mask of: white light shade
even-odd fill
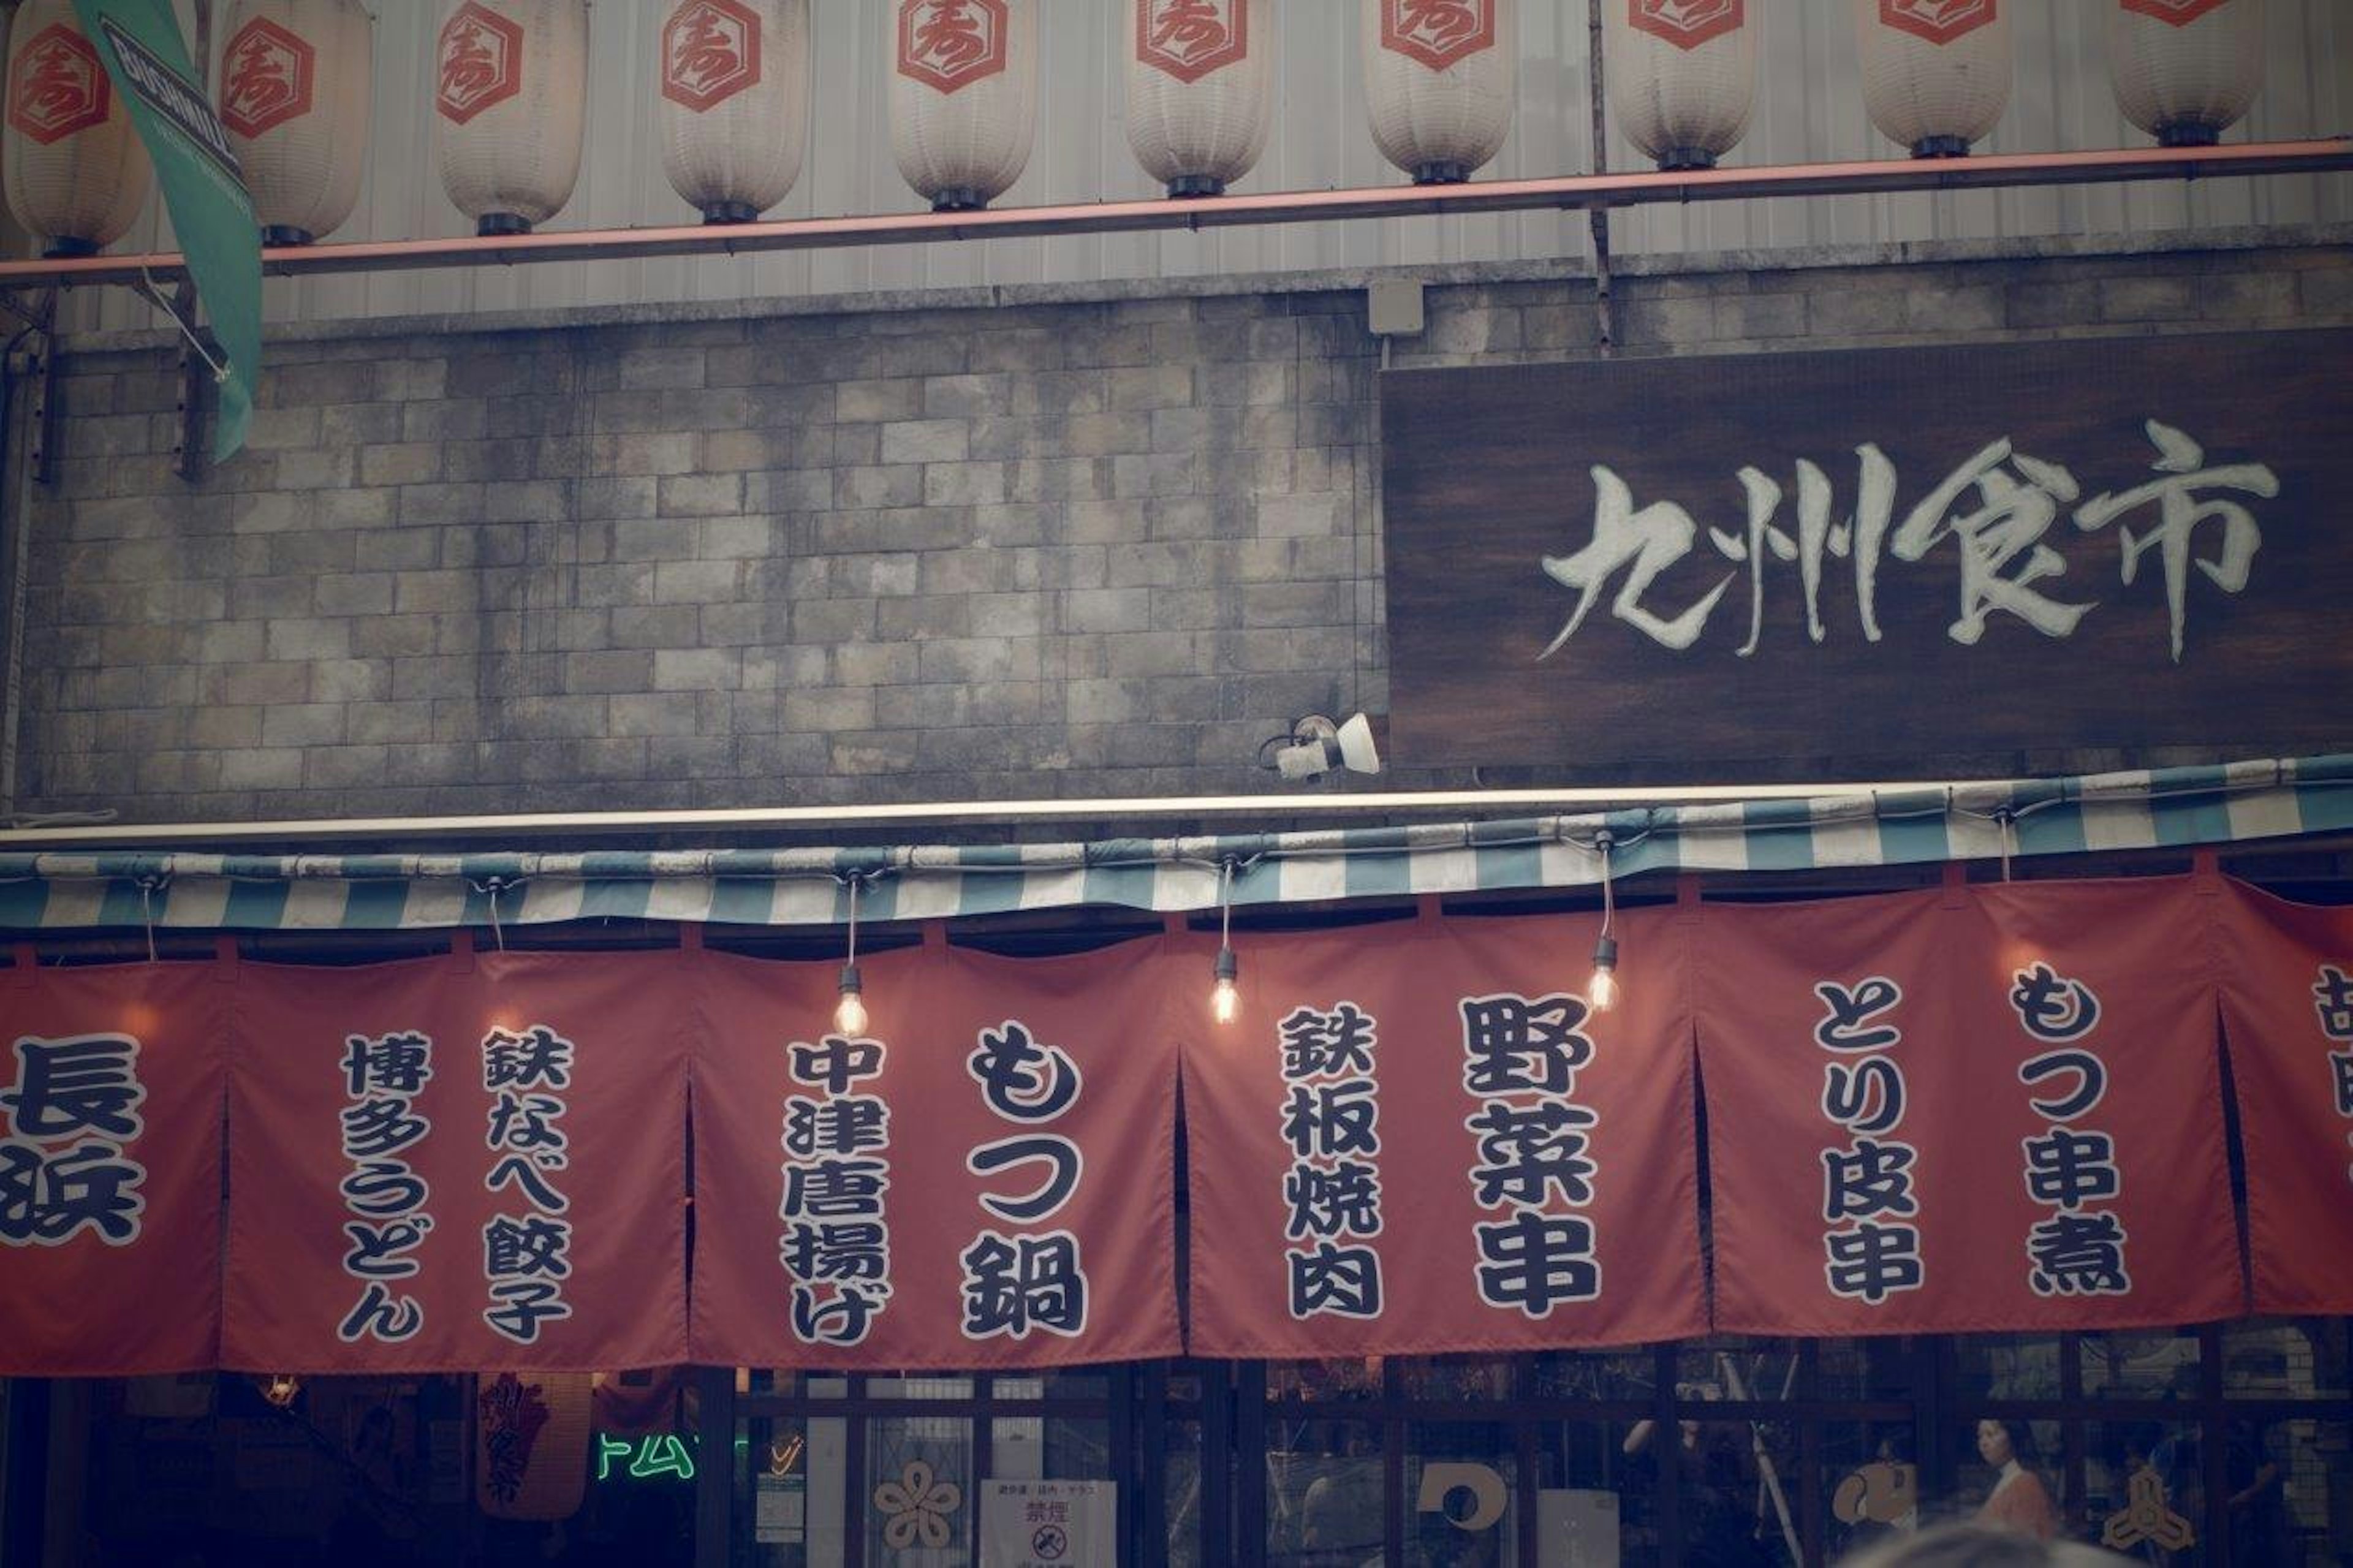
[[[658,78],[656,98],[665,174],[677,193],[712,221],[749,221],[784,199],[801,172],[807,138],[809,44],[808,0],[667,0],[655,13]]]
[[[1664,169],[1711,167],[1744,137],[1754,106],[1757,64],[1754,0],[1602,0],[1604,59],[1608,95],[1620,132]]]
[[[1014,184],[1027,164],[1032,144],[1038,98],[1037,0],[892,0],[884,9],[892,72],[888,102],[893,155],[903,179],[938,210],[981,207]]]
[[[1360,37],[1372,134],[1383,155],[1419,183],[1461,182],[1493,157],[1510,131],[1516,102],[1516,0],[1451,0],[1438,5],[1413,0],[1360,0]]]
[[[2127,119],[2166,145],[2212,144],[2222,131],[2243,116],[2262,86],[2265,70],[2265,0],[2110,0],[2106,26],[2106,49],[2116,99]]]
[[[442,0],[443,23],[437,39],[434,77],[433,138],[441,181],[450,201],[486,234],[522,232],[559,212],[573,193],[580,167],[585,121],[588,20],[587,0]]]
[[[1271,130],[1273,107],[1274,20],[1271,0],[1117,0],[1125,8],[1125,113],[1128,142],[1140,164],[1175,195],[1213,195],[1247,174],[1262,153]]]
[[[89,254],[122,237],[137,218],[152,183],[152,168],[121,98],[107,76],[96,47],[82,32],[71,0],[25,0],[10,26],[5,136],[0,134],[0,176],[8,207],[26,228],[46,239],[51,256]]]
[[[1884,135],[1917,156],[1958,156],[1991,131],[2006,107],[2011,92],[2013,63],[2009,9],[2017,0],[1851,0],[1866,105],[1873,124]]]
[[[228,38],[221,58],[217,109],[270,244],[307,244],[343,225],[355,205],[367,151],[373,70],[372,18],[358,0],[236,0],[227,15]]]

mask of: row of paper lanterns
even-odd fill
[[[432,121],[438,172],[448,198],[486,234],[522,232],[563,208],[577,182],[587,104],[588,0],[441,0]],[[219,109],[272,244],[308,243],[343,224],[356,201],[370,122],[371,19],[358,0],[233,0],[219,81]],[[676,191],[713,223],[750,221],[785,198],[803,165],[809,93],[809,0],[665,0],[656,12],[662,164]],[[1039,0],[891,0],[889,117],[893,157],[909,185],[940,210],[983,206],[1018,179],[1030,153],[1039,93]],[[9,36],[5,178],[9,207],[58,255],[94,251],[129,230],[151,180],[144,153],[67,0],[24,0]],[[1116,0],[1125,10],[1126,133],[1137,160],[1175,197],[1213,197],[1250,171],[1266,144],[1273,115],[1273,0]],[[1465,180],[1498,152],[1515,113],[1517,0],[1357,0],[1372,134],[1385,157],[1422,184]],[[1620,129],[1663,168],[1707,167],[1741,140],[1757,95],[1758,0],[1606,0],[1605,74]],[[1879,131],[1920,156],[1960,155],[1992,129],[2011,93],[2010,0],[1851,0],[1867,108]],[[2133,122],[2168,144],[2209,142],[2246,110],[2263,73],[2264,0],[2107,0],[2107,50],[2117,101]]]

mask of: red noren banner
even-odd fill
[[[1176,1033],[1207,992],[1206,970],[1177,972],[1173,946],[1157,939],[1053,960],[1007,960],[937,943],[860,958],[870,1026],[854,1037],[832,1032],[836,967],[702,954],[693,981],[701,1015],[694,1064],[696,1231],[691,1349],[697,1363],[757,1366],[924,1369],[1021,1367],[1176,1355],[1180,1350],[1173,1265]]]
[[[2242,1129],[2255,1311],[2265,1313],[2353,1313],[2353,909],[2299,906],[2233,884],[2221,898],[2221,1002]]]
[[[2227,1173],[2204,879],[1974,887],[1799,905],[1707,907],[1695,952],[1699,1042],[1710,1151],[1717,1330],[1806,1335],[2110,1327],[2191,1322],[2230,1316],[2244,1308]]]
[[[20,950],[16,967],[0,972],[0,1374],[42,1376],[136,1375],[211,1368],[216,1359],[220,1318],[218,1257],[224,1043],[232,967],[178,963],[35,969],[28,950]]]
[[[239,979],[231,1096],[230,1226],[221,1363],[245,1370],[412,1373],[494,1369],[594,1370],[684,1361],[685,1012],[679,952],[484,954],[342,969],[244,964]]]
[[[2217,1016],[2227,1029],[2243,1124],[2254,1310],[2353,1312],[2353,911],[2296,906],[2200,877],[1970,887],[1800,904],[1677,904],[1619,916],[1620,1006],[1588,1012],[1592,917],[1423,918],[1240,939],[1240,1017],[1210,1019],[1211,948],[1176,936],[1048,960],[999,958],[927,941],[864,959],[866,1029],[832,1033],[838,968],[688,952],[456,956],[350,968],[214,963],[0,968],[0,1375],[127,1375],[219,1366],[259,1372],[565,1371],[691,1363],[844,1369],[1008,1369],[1178,1354],[1175,1157],[1179,1058],[1189,1141],[1191,1351],[1231,1358],[1439,1353],[1672,1340],[1706,1331],[1808,1335],[2107,1328],[2207,1321],[2247,1310],[2227,1163]],[[1702,1093],[1713,1189],[1715,1313],[1702,1285],[1695,1107]]]
[[[1622,1005],[1591,1016],[1583,997],[1599,922],[1557,917],[1406,921],[1308,934],[1250,937],[1240,944],[1242,1004],[1236,1023],[1190,1028],[1184,1059],[1189,1161],[1192,1348],[1205,1356],[1313,1357],[1515,1349],[1670,1339],[1704,1331],[1682,914],[1669,910],[1619,917]]]

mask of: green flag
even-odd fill
[[[254,206],[221,125],[200,87],[168,0],[75,0],[76,10],[116,87],[124,93],[135,125],[153,160],[177,237],[222,351],[227,374],[220,379],[214,458],[224,461],[242,447],[248,424],[260,353],[260,246]]]

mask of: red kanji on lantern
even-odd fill
[[[901,74],[947,93],[1005,70],[1008,61],[1009,26],[1005,0],[902,0],[898,30],[898,68]]]
[[[226,52],[221,120],[228,129],[250,140],[311,110],[316,51],[307,40],[266,17],[254,17],[232,37]]]
[[[736,0],[687,0],[673,11],[662,32],[662,90],[664,97],[693,111],[702,112],[762,79],[761,30],[758,17]]]
[[[1884,26],[1912,34],[1936,45],[1947,44],[1996,20],[1999,0],[1880,0],[1880,19]]]
[[[18,57],[10,82],[7,122],[39,143],[47,144],[106,121],[111,106],[111,87],[100,58],[85,37],[62,23],[51,25],[32,39]]]
[[[1382,47],[1439,70],[1493,46],[1495,38],[1494,0],[1385,0],[1382,15]]]
[[[518,24],[470,0],[446,22],[438,39],[437,109],[451,122],[462,125],[485,110],[517,95],[522,86],[522,30]]]
[[[2124,11],[2154,18],[2178,27],[2186,26],[2225,4],[2227,0],[2119,0]]]
[[[1248,0],[1134,0],[1138,7],[1137,59],[1183,82],[1192,83],[1221,67],[1240,60],[1248,54]]]
[[[1629,24],[1634,30],[1650,34],[1684,50],[1694,49],[1714,38],[1739,28],[1745,22],[1745,0],[1629,0]]]

